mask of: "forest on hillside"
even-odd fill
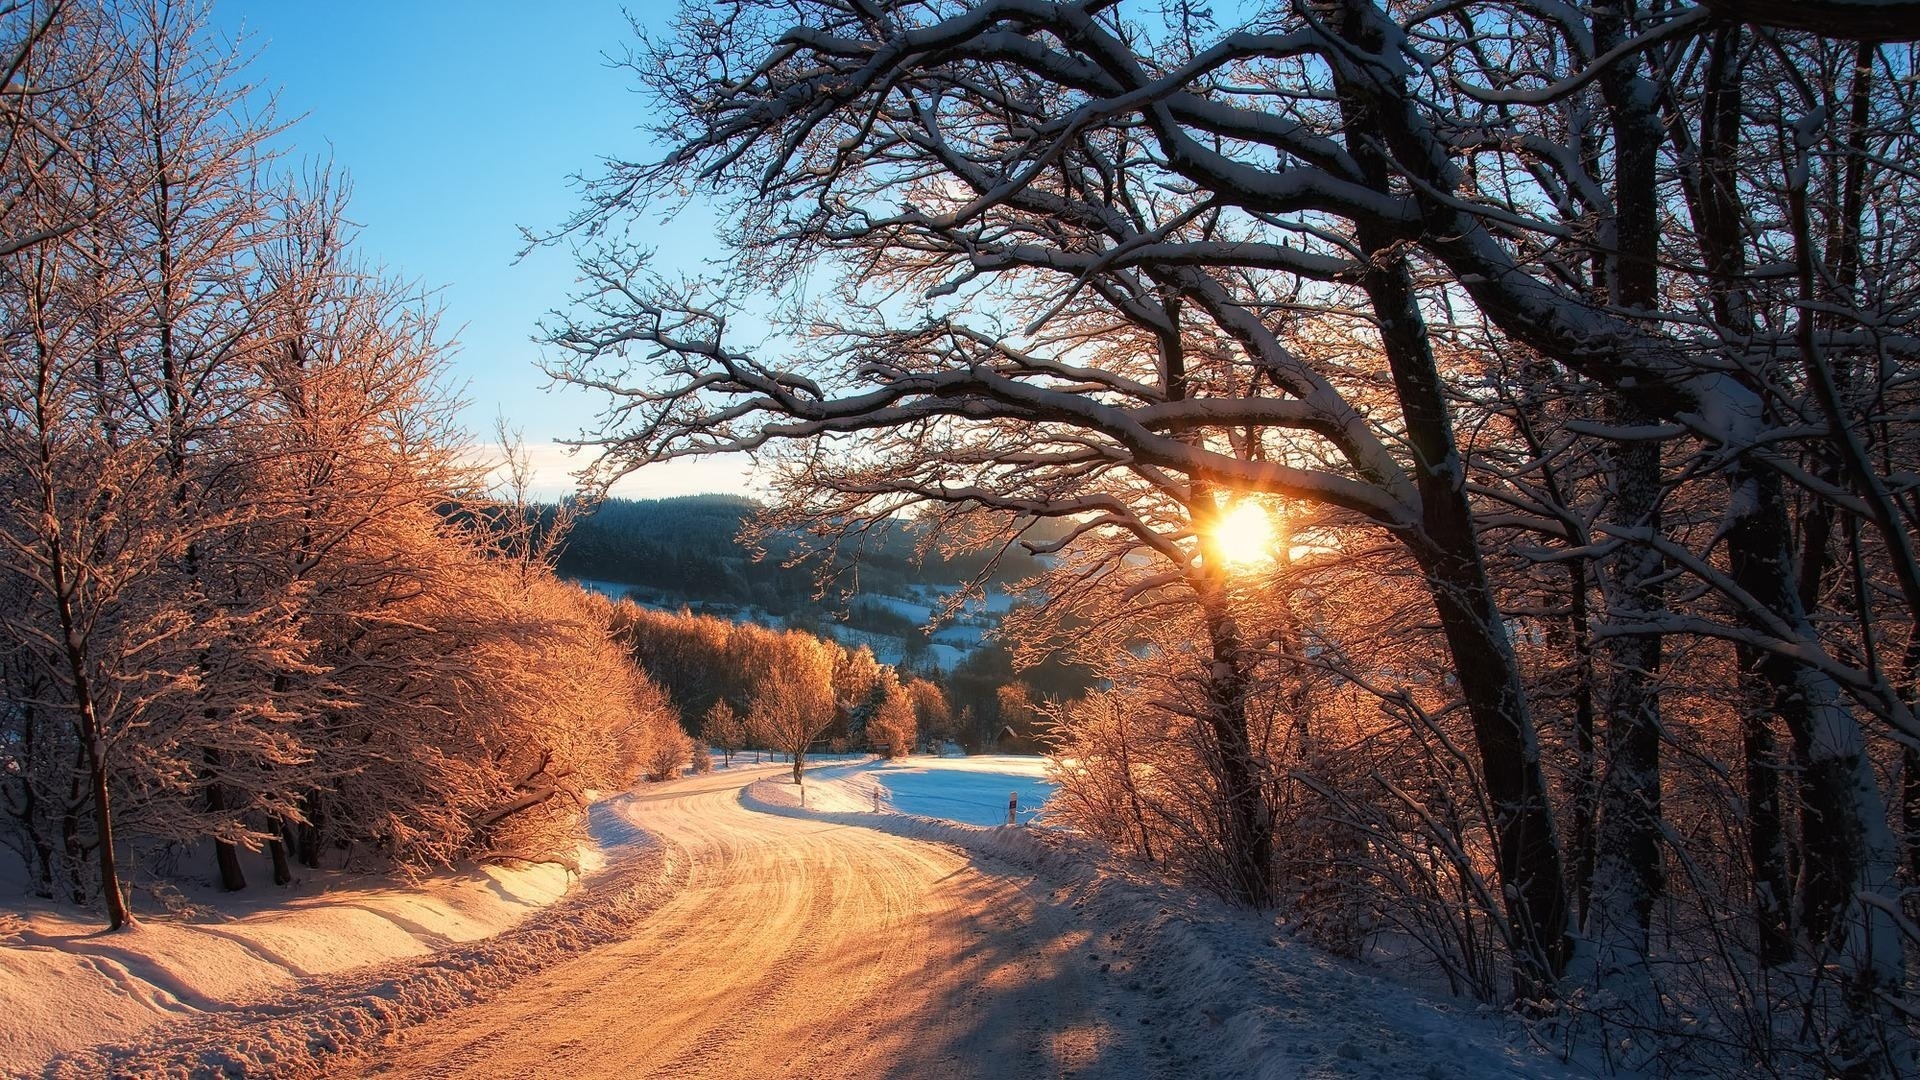
[[[872,661],[871,641],[887,642],[881,666],[936,688],[954,707],[936,724],[923,717],[912,746],[932,748],[948,743],[969,751],[1036,752],[1046,748],[1050,711],[1089,692],[1094,681],[1091,671],[1062,653],[1039,655],[1016,667],[1016,648],[993,634],[1002,618],[1024,600],[989,607],[976,596],[953,615],[977,623],[956,663],[941,665],[928,652],[932,633],[951,620],[940,618],[943,597],[966,601],[972,588],[1014,592],[1043,572],[1045,563],[1019,544],[1000,549],[939,550],[924,525],[888,520],[865,536],[843,538],[836,531],[818,539],[777,532],[754,539],[759,502],[736,496],[700,495],[649,501],[607,499],[570,521],[553,546],[556,571],[655,610],[622,616],[636,660],[665,686],[691,735],[717,699],[744,716],[751,710],[748,684],[774,676],[746,670],[753,652],[728,647],[725,623],[740,624],[730,633],[752,636],[757,628],[798,630],[843,659],[864,649]],[[836,720],[814,738],[819,746],[863,747],[857,710],[867,691],[843,691]],[[869,599],[926,596],[925,621]],[[736,668],[731,691],[715,690],[723,676],[670,674],[706,668]],[[1058,536],[1054,523],[1040,521],[1026,532],[1029,539]],[[686,640],[664,654],[648,644],[668,633]],[[547,507],[538,520],[550,526],[556,508]]]
[[[859,592],[904,597],[925,586],[951,590],[975,584],[1009,588],[1045,569],[1026,547],[945,549],[923,524],[900,520],[882,521],[854,536],[811,536],[774,530],[756,533],[752,523],[762,504],[741,496],[695,495],[659,500],[605,499],[572,522],[558,551],[556,569],[564,575],[637,586],[671,598],[755,607],[772,614],[847,612],[849,596]],[[1035,536],[1052,536],[1051,523],[1035,523]]]

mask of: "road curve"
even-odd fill
[[[407,1031],[372,1058],[345,1063],[334,1075],[466,1077],[1131,1077],[1168,1074],[1164,1045],[1145,1040],[1129,999],[1097,972],[1088,929],[1029,879],[997,873],[957,849],[852,826],[758,813],[740,804],[740,789],[771,771],[738,769],[677,782],[629,801],[622,812],[665,843],[685,883],[625,940],[545,969],[491,999]]]

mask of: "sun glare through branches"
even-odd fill
[[[1254,501],[1242,501],[1218,521],[1211,534],[1222,557],[1227,563],[1237,567],[1257,566],[1271,562],[1274,557],[1275,532],[1271,517],[1264,507]]]

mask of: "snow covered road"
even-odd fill
[[[46,1080],[103,1076],[174,1077],[1002,1077],[1501,1080],[1559,1080],[1592,1074],[1565,1068],[1506,1016],[1422,993],[1285,937],[1273,920],[1099,861],[1083,842],[1049,829],[984,828],[891,812],[872,813],[876,780],[914,771],[1018,774],[1008,762],[840,762],[810,773],[804,809],[780,765],[741,768],[637,789],[594,804],[591,829],[609,861],[559,902],[494,938],[448,945],[431,955],[316,977],[283,994],[156,1028],[144,1042],[69,1053],[35,1074]],[[953,785],[937,777],[920,780],[949,795]]]
[[[768,772],[734,770],[678,782],[625,803],[632,822],[663,840],[685,883],[627,939],[547,968],[494,999],[405,1032],[373,1058],[344,1063],[336,1075],[470,1077],[1076,1076],[1127,1077],[1195,1074],[1182,1046],[1195,1032],[1164,1039],[1138,998],[1102,974],[1090,929],[1031,880],[982,872],[958,849],[848,825],[754,812],[741,806],[740,788]]]

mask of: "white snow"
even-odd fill
[[[861,771],[860,776],[884,789],[883,801],[897,812],[984,826],[1005,824],[1010,794],[1017,796],[1018,819],[1022,824],[1035,819],[1056,786],[1045,778],[1046,759],[1035,756],[995,755],[966,758],[913,757],[882,763]]]
[[[50,1058],[101,1044],[129,1042],[159,1024],[180,1025],[200,1014],[223,1012],[293,992],[302,985],[387,962],[429,957],[442,962],[464,945],[492,940],[560,901],[579,880],[573,870],[555,863],[476,866],[425,877],[409,884],[370,875],[300,870],[303,879],[284,889],[261,883],[237,895],[196,890],[178,915],[140,910],[137,929],[105,934],[99,921],[22,896],[1,898],[0,943],[0,1072],[36,1069]],[[592,839],[575,854],[576,865],[591,876],[617,848],[630,857],[645,840],[619,818],[622,795],[594,807]],[[88,1075],[90,1065],[67,1068],[71,1075]],[[402,1005],[388,1000],[377,1009],[388,1012]]]
[[[929,654],[943,671],[950,672],[956,669],[966,658],[970,650],[943,643],[935,643],[929,646]]]
[[[861,593],[854,600],[854,606],[866,606],[889,611],[907,618],[918,624],[925,624],[933,618],[933,606],[881,593]]]

